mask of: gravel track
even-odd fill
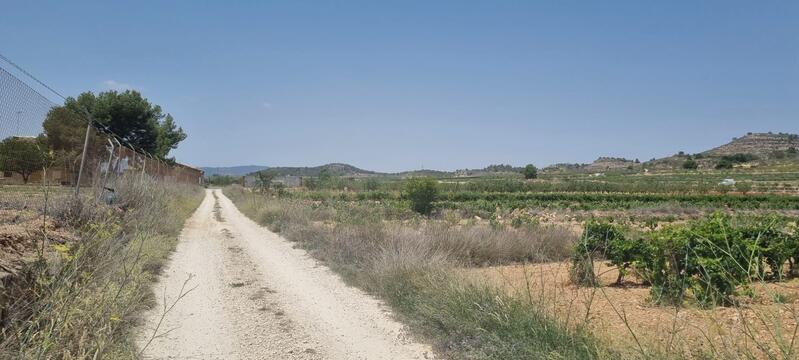
[[[283,238],[248,219],[218,190],[207,190],[205,199],[185,225],[177,248],[155,288],[159,304],[146,314],[145,325],[140,328],[137,344],[147,359],[422,359],[433,358],[431,347],[413,341],[381,302],[357,289],[344,284],[338,276]]]

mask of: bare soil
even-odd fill
[[[14,276],[24,269],[26,264],[34,260],[42,250],[46,256],[52,253],[51,245],[58,244],[67,245],[79,240],[72,230],[49,218],[44,218],[34,211],[28,210],[6,209],[0,209],[0,279]]]
[[[632,278],[619,287],[614,285],[619,271],[600,262],[595,267],[603,287],[597,288],[578,287],[570,284],[568,275],[569,263],[553,263],[505,266],[465,270],[477,280],[495,284],[512,293],[540,304],[550,313],[573,326],[585,326],[603,340],[625,348],[639,348],[639,343],[672,354],[677,350],[695,354],[701,351],[738,358],[747,352],[758,358],[782,358],[791,348],[794,354],[799,350],[795,341],[799,316],[799,278],[787,282],[758,284],[752,286],[752,295],[738,296],[739,306],[702,309],[689,304],[682,308],[655,305],[650,300],[650,288]]]

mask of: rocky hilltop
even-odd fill
[[[639,163],[629,159],[614,157],[600,157],[590,164],[584,166],[581,170],[588,172],[601,172],[609,170],[619,170],[626,169]]]
[[[740,154],[769,155],[778,151],[785,151],[791,148],[799,148],[799,135],[795,134],[779,133],[749,133],[741,138],[735,138],[730,142],[702,153],[708,156],[718,156]]]

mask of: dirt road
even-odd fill
[[[393,319],[385,306],[372,297],[344,284],[339,277],[284,239],[248,219],[218,190],[207,190],[205,198],[196,212],[186,223],[180,242],[156,288],[159,305],[147,314],[146,324],[139,333],[137,343],[145,358],[236,359],[419,359],[432,358],[431,348],[408,338],[401,324]],[[153,339],[153,331],[156,326],[158,335]]]

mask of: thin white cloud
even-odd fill
[[[268,109],[272,107],[272,104],[268,102],[263,102],[262,105],[263,108]]]
[[[113,80],[107,80],[103,82],[103,87],[107,90],[125,91],[126,90],[138,90],[138,88],[130,84],[120,82]]]

